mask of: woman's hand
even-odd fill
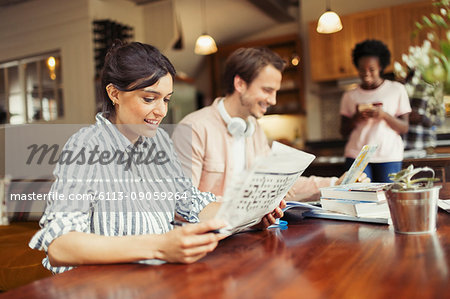
[[[213,219],[204,222],[193,224],[187,224],[182,227],[178,227],[161,236],[162,240],[161,245],[156,256],[159,259],[170,262],[193,263],[215,249],[221,239],[225,239],[226,235],[222,234],[213,233],[209,231],[221,229],[227,225],[222,221]]]
[[[371,117],[371,111],[366,110],[360,111],[357,108],[355,114],[354,113],[352,117],[341,116],[341,124],[340,131],[341,135],[345,138],[348,138],[357,125],[358,123],[366,121]]]
[[[373,110],[365,110],[361,111],[357,111],[354,117],[355,122],[364,121],[372,117],[373,117]]]
[[[283,198],[280,203],[278,207],[275,208],[272,212],[265,215],[258,224],[254,225],[253,228],[258,229],[265,229],[271,225],[276,223],[276,219],[284,216],[282,209],[286,208],[286,202]]]
[[[385,118],[386,113],[382,108],[382,106],[374,106],[370,111],[369,115],[372,117],[372,118],[381,120]]]

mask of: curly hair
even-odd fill
[[[391,54],[387,46],[382,42],[378,40],[366,40],[357,44],[353,50],[352,53],[353,64],[358,68],[358,63],[360,58],[369,56],[378,57],[381,69],[381,72],[383,72],[385,68],[389,65],[390,61]]]

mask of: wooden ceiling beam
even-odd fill
[[[296,18],[289,14],[288,8],[293,5],[297,6],[299,2],[290,0],[247,0],[262,11],[267,15],[272,18],[278,22],[283,23],[295,21]]]

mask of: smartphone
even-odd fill
[[[360,112],[368,111],[372,111],[376,108],[375,107],[381,106],[382,108],[383,104],[384,103],[378,102],[374,102],[376,103],[362,103],[357,105],[357,110]]]

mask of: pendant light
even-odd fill
[[[204,29],[203,34],[199,36],[196,42],[194,52],[199,55],[208,55],[217,52],[217,47],[215,42],[213,38],[206,33],[206,21],[205,4],[205,0],[201,0],[201,4],[202,24],[202,29]]]
[[[317,29],[316,29],[318,33],[328,34],[333,33],[340,31],[343,27],[341,21],[339,17],[335,12],[330,9],[329,0],[326,0],[326,12],[321,15],[318,22]]]

